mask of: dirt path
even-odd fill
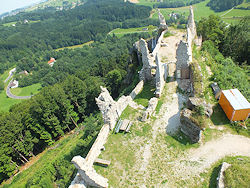
[[[169,32],[173,34],[173,36],[170,36],[166,38],[163,38],[162,42],[168,45],[164,47],[162,47],[160,48],[159,53],[160,58],[163,63],[176,62],[176,53],[177,45],[183,38],[184,32],[183,32],[176,30],[169,29]]]
[[[175,174],[176,176],[180,176],[183,178],[188,178],[192,176],[197,176],[202,172],[203,172],[212,165],[212,164],[226,156],[238,156],[236,155],[249,156],[250,158],[250,138],[245,137],[240,135],[236,135],[226,134],[220,138],[208,142],[196,149],[192,149],[189,151],[187,156],[177,161],[176,162],[173,168],[175,168],[176,169]]]

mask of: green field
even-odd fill
[[[157,0],[137,0],[140,2],[136,4],[141,5],[143,5],[153,7],[154,4],[158,4]]]
[[[232,24],[230,23],[235,23],[239,22],[240,19],[245,16],[250,16],[250,10],[246,10],[234,9],[232,11],[226,10],[228,11],[219,12],[215,12],[205,5],[210,1],[208,0],[205,1],[194,5],[193,5],[195,20],[198,21],[203,17],[207,17],[212,14],[219,15],[217,16],[222,16],[222,19],[226,22]],[[182,14],[187,17],[188,17],[189,13],[189,6],[185,6],[187,7],[173,8],[168,8],[160,9],[161,12],[167,20],[169,12],[170,13],[173,12],[177,13]],[[152,18],[157,19],[158,19],[158,14],[157,12],[153,14]]]
[[[28,96],[33,95],[39,93],[39,91],[42,87],[40,83],[36,83],[38,84],[33,84],[33,85],[21,88],[17,88],[11,89],[11,93],[17,96]]]
[[[23,100],[12,99],[12,98],[7,97],[5,89],[4,91],[0,91],[0,113],[1,111],[5,112],[9,111],[10,107],[15,104],[22,102]],[[21,88],[19,88],[11,89],[11,91],[14,95],[21,96],[27,96],[29,95],[38,93],[40,88],[41,88],[41,84],[33,84],[33,85]],[[7,70],[1,75],[0,76],[0,80],[3,81],[8,77],[9,70]],[[6,87],[8,83],[5,83],[5,85]]]
[[[12,99],[6,96],[5,90],[3,91],[1,91],[0,94],[0,113],[1,111],[5,112],[9,111],[10,107],[15,104],[22,102],[24,100],[20,100]]]
[[[6,27],[13,26],[11,25],[18,23],[16,22],[11,22],[3,24],[3,26],[8,26]]]
[[[82,48],[84,46],[92,44],[94,41],[90,41],[85,43],[77,45],[76,45],[65,47],[59,48],[54,51],[57,51],[64,50],[65,49],[69,49]]]
[[[109,35],[113,35],[114,33],[117,37],[121,37],[126,34],[139,33],[143,32],[152,34],[153,31],[156,30],[157,27],[155,26],[149,25],[149,26],[134,28],[123,29],[119,28],[113,30],[108,33]],[[148,30],[145,30],[144,32],[143,28],[148,28]]]

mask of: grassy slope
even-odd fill
[[[225,22],[230,23],[237,23],[241,17],[248,16],[250,15],[250,10],[244,10],[234,9],[228,13],[226,15],[225,13],[229,11],[217,12],[215,12],[205,5],[210,1],[208,0],[205,1],[194,5],[193,4],[195,20],[198,21],[203,17],[207,17],[212,14],[219,15],[217,16],[225,15],[221,17]],[[183,14],[187,17],[189,14],[189,6],[185,7],[175,8],[170,8],[160,9],[161,13],[166,17],[164,18],[168,18],[168,14],[172,12]],[[156,12],[153,16],[154,19],[158,18],[158,14]]]
[[[11,187],[15,188],[17,187],[22,188],[26,187],[25,185],[30,178],[34,177],[35,174],[41,170],[41,167],[43,167],[49,163],[53,163],[57,158],[64,157],[68,157],[66,156],[70,154],[70,152],[73,152],[79,140],[83,134],[84,133],[79,134],[69,134],[64,137],[53,145],[56,149],[47,149],[37,156],[31,160],[31,163],[35,163],[32,165],[26,170],[14,177],[14,178],[10,185],[6,185],[6,187]],[[5,183],[9,183],[11,182],[7,182]]]
[[[42,88],[40,83],[36,83],[38,84],[33,84],[33,85],[21,88],[17,88],[11,89],[11,93],[17,96],[27,96],[37,94],[41,88]]]
[[[83,46],[92,44],[94,41],[90,41],[82,44],[76,45],[65,47],[59,48],[54,51],[59,51],[65,49],[69,49],[82,48]]]
[[[117,28],[109,32],[109,35],[115,34],[117,37],[121,37],[126,34],[136,33],[143,32],[148,32],[152,34],[153,30],[157,29],[156,28],[156,26],[153,26],[152,25],[148,26],[135,28],[131,28],[125,29]],[[147,31],[143,31],[143,28],[148,28],[148,30]]]
[[[10,106],[11,106],[20,102],[22,101],[18,100],[17,100],[9,98],[6,95],[5,90],[1,91],[0,92],[0,112],[3,111],[3,112],[7,112],[9,110]],[[3,81],[8,77],[9,71],[8,69],[7,71],[6,71],[1,75],[0,76],[0,80]],[[7,83],[5,83],[5,86],[7,86]]]
[[[6,96],[6,91],[4,90],[5,91],[0,91],[0,111],[7,112],[10,108],[13,105],[21,102],[24,100],[18,100],[10,98]],[[11,89],[11,92],[16,95],[19,96],[24,96],[31,95],[31,93],[35,94],[38,93],[41,86],[40,84],[35,84],[27,87]],[[4,81],[8,76],[9,71],[10,70],[6,71],[1,75],[0,76],[0,80]],[[7,83],[4,85],[7,86]]]
[[[250,181],[249,177],[250,165],[249,166],[250,159],[249,157],[239,156],[232,157],[228,156],[220,160],[214,164],[211,168],[206,171],[208,172],[201,173],[200,177],[205,180],[200,187],[216,187],[217,185],[217,179],[219,171],[220,171],[221,165],[224,162],[226,162],[233,165],[229,168],[225,171],[226,177],[225,175],[225,180],[228,181],[227,187],[235,187],[233,188],[240,187],[245,187],[249,186]],[[242,161],[237,159],[239,158],[243,159]]]

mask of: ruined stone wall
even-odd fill
[[[142,80],[147,81],[152,79],[151,68],[152,63],[153,65],[153,59],[150,53],[149,52],[147,43],[144,39],[140,39],[139,43],[140,51],[142,56],[142,60],[143,66],[139,74],[140,80]]]
[[[144,85],[144,81],[142,79],[136,86],[132,92],[131,92],[129,96],[133,99],[137,96],[135,95],[138,95],[142,90]]]
[[[168,31],[166,30],[164,30],[160,35],[158,38],[157,43],[156,41],[156,45],[152,53],[152,55],[154,58],[154,60],[157,53],[158,53],[161,46],[161,43],[165,33]]]
[[[119,113],[117,109],[117,104],[110,95],[107,89],[102,87],[101,88],[101,93],[97,99],[96,97],[96,102],[101,112],[103,117],[104,123],[109,125],[111,130],[113,129],[119,116]]]
[[[110,131],[114,128],[117,121],[122,112],[128,105],[135,106],[133,99],[138,93],[142,90],[144,82],[140,81],[132,92],[129,96],[123,96],[119,98],[117,102],[113,100],[106,88],[101,87],[101,92],[97,99],[96,97],[96,102],[102,114],[105,123],[101,129],[95,141],[87,155],[85,159],[80,156],[75,156],[72,160],[72,162],[78,170],[78,172],[76,176],[69,187],[72,188],[85,188],[90,186],[97,187],[108,187],[108,179],[105,178],[97,173],[93,168],[93,164],[96,159],[100,154],[104,144],[106,143]]]
[[[109,132],[110,128],[109,130],[109,125],[105,124],[104,124],[99,133],[94,143],[88,153],[88,154],[85,159],[85,163],[89,165],[90,166],[92,166],[95,160],[99,155],[101,153],[101,149],[106,142],[106,141],[108,137]]]
[[[195,40],[193,39],[195,38],[197,34],[196,33],[196,28],[194,19],[194,15],[192,6],[190,6],[190,15],[189,13],[187,28],[191,29],[190,30],[190,34],[191,40]]]
[[[165,64],[163,65],[159,59],[158,54],[156,56],[156,66],[157,64],[156,71],[155,80],[156,88],[156,92],[155,90],[156,97],[160,97],[161,94],[164,87],[167,76],[166,74],[168,73],[167,69],[167,65]]]
[[[190,77],[190,70],[189,66],[190,64],[190,59],[188,43],[181,41],[180,42],[178,45],[178,47],[176,53],[176,60],[177,58],[176,66],[176,70],[177,72],[176,77],[178,78],[185,79],[189,79]]]
[[[148,107],[144,113],[143,114],[141,121],[145,121],[149,120],[150,117],[155,110],[156,106],[157,106],[158,100],[158,99],[154,97],[152,98],[151,98],[149,102]]]
[[[185,109],[181,111],[180,121],[181,123],[181,131],[188,137],[189,137],[193,144],[194,143],[199,142],[201,135],[201,129],[191,120],[192,112],[192,111],[188,109]]]

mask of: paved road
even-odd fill
[[[14,68],[10,70],[9,75],[4,82],[5,84],[13,75],[13,74],[16,70],[16,68]]]
[[[12,81],[13,80],[11,80],[8,85],[6,90],[6,94],[9,98],[18,99],[28,99],[32,97],[33,96],[16,96],[11,93],[10,89],[10,85]]]

